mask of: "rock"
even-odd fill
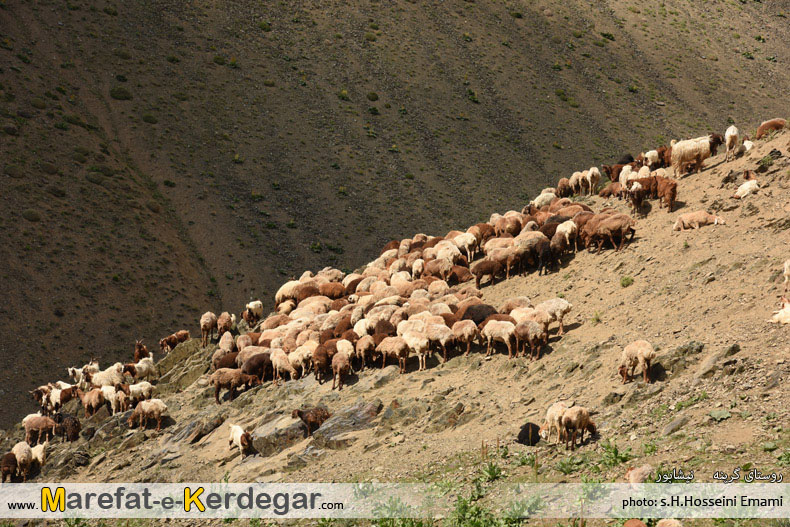
[[[139,431],[134,433],[123,441],[120,446],[120,450],[127,450],[139,445],[147,439],[144,431]]]
[[[327,451],[311,444],[301,453],[294,453],[289,455],[287,461],[287,467],[293,469],[304,467],[306,465],[323,457],[327,454]]]
[[[361,397],[358,402],[337,412],[324,422],[322,426],[314,432],[313,436],[316,446],[327,448],[333,448],[329,445],[346,444],[349,438],[343,434],[371,427],[373,421],[382,409],[383,405],[380,399],[376,399],[370,402],[365,402]]]
[[[675,432],[681,428],[687,423],[688,423],[689,419],[686,415],[680,415],[673,420],[664,427],[660,433],[664,436],[668,436]]]
[[[536,423],[526,422],[521,428],[517,437],[517,442],[529,446],[535,446],[540,440],[539,427]]]
[[[698,369],[695,378],[699,379],[712,377],[720,368],[735,363],[732,361],[723,361],[723,359],[739,352],[740,351],[740,347],[736,342],[724,350],[709,355],[703,362]]]
[[[720,409],[718,410],[714,410],[709,413],[710,417],[717,422],[720,422],[724,420],[728,419],[732,416],[729,411],[725,409]]]
[[[453,428],[459,424],[461,416],[464,412],[465,407],[463,403],[459,402],[449,409],[436,400],[436,404],[429,417],[429,423],[424,430],[427,433],[436,433]]]
[[[753,216],[759,213],[759,208],[751,202],[746,202],[741,206],[740,216],[744,217],[748,217]]]
[[[288,414],[268,422],[256,428],[252,433],[252,440],[255,450],[262,456],[266,457],[277,453],[303,440],[305,435],[301,419],[294,419]]]
[[[774,371],[766,376],[766,383],[764,387],[764,391],[772,390],[778,386],[781,379],[782,375],[780,371]]]
[[[95,434],[96,430],[96,426],[84,426],[81,430],[80,434],[82,438],[86,439],[88,441],[92,439]]]
[[[210,433],[224,422],[226,418],[224,415],[215,415],[217,416],[206,417],[190,422],[184,425],[180,425],[180,429],[174,433],[170,441],[174,443],[186,442],[191,444],[196,442]]]
[[[691,341],[681,346],[671,352],[661,357],[661,366],[666,370],[676,374],[686,369],[695,356],[702,352],[704,348],[704,344],[696,341]]]
[[[368,390],[380,388],[387,384],[399,376],[399,366],[391,365],[383,369],[376,369],[372,375],[365,375],[357,384],[361,390]]]
[[[605,406],[609,406],[610,405],[615,404],[620,401],[623,397],[625,393],[614,391],[608,394],[602,399],[601,404]]]
[[[159,380],[160,393],[173,393],[190,385],[202,375],[208,371],[210,367],[207,358],[211,357],[217,346],[210,344],[206,349],[202,348],[200,339],[194,338],[179,344],[161,360],[157,364],[162,375]]]
[[[736,343],[731,344],[728,348],[724,350],[723,355],[725,357],[729,357],[741,351],[740,344]]]

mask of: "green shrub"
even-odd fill
[[[226,61],[226,60],[223,56],[219,55],[217,55],[213,58],[213,62],[218,65],[225,65]]]
[[[131,92],[127,88],[120,86],[114,86],[110,91],[110,95],[113,99],[120,100],[131,100],[132,96]]]
[[[346,89],[341,89],[341,90],[337,92],[337,96],[340,100],[349,101],[350,99],[348,92]]]
[[[633,284],[634,281],[632,277],[628,276],[623,276],[620,281],[620,284],[622,288],[628,287]]]
[[[266,32],[270,32],[272,29],[271,24],[267,21],[263,21],[258,24],[258,27],[262,30]]]
[[[33,222],[37,222],[41,221],[41,214],[37,211],[33,209],[26,209],[22,211],[22,217],[28,221]]]
[[[156,124],[158,123],[158,119],[153,115],[148,113],[144,114],[143,113],[142,120],[145,122],[151,124]]]

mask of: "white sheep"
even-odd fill
[[[782,296],[780,306],[781,306],[780,310],[774,312],[772,317],[767,322],[773,323],[788,324],[790,323],[790,300],[786,296]]]
[[[86,380],[95,387],[108,386],[113,386],[124,382],[123,368],[123,364],[118,362],[104,370],[96,373],[90,373],[86,375]]]
[[[589,431],[591,435],[596,434],[596,428],[595,424],[590,418],[589,412],[586,408],[579,406],[572,406],[563,413],[562,420],[562,426],[564,430],[566,445],[566,450],[570,441],[571,450],[575,450],[577,433],[580,432],[580,446],[584,439],[584,435],[585,431]]]
[[[241,456],[244,457],[252,446],[252,438],[250,433],[244,430],[241,426],[230,424],[229,437],[229,445],[231,448],[234,446],[238,447]]]
[[[479,332],[476,324],[471,320],[462,320],[454,323],[452,327],[453,336],[456,343],[465,343],[467,344],[465,355],[468,356],[471,349],[471,345],[479,336]]]
[[[648,383],[651,382],[649,371],[651,364],[655,357],[655,352],[651,343],[645,340],[637,340],[625,346],[622,352],[618,370],[624,384],[629,381],[632,376],[637,365],[639,365],[642,370],[644,382]]]
[[[586,185],[587,190],[589,195],[592,195],[595,191],[601,179],[601,174],[598,167],[591,167],[587,172],[585,177]]]
[[[202,346],[207,347],[210,340],[213,336],[214,331],[217,330],[217,316],[211,312],[205,312],[200,318],[200,323],[202,339]]]
[[[539,195],[533,200],[529,203],[539,209],[550,204],[553,200],[557,197],[556,194],[547,192]]]
[[[557,430],[557,439],[554,444],[556,444],[563,440],[564,436],[561,420],[563,415],[568,408],[567,404],[561,400],[551,405],[547,410],[544,424],[539,430],[539,434],[543,440],[548,442],[550,439],[552,430]]]
[[[34,461],[38,464],[39,468],[43,467],[46,462],[47,456],[47,450],[49,446],[49,441],[48,439],[43,443],[39,444],[33,447],[31,447],[32,461]]]
[[[138,383],[129,385],[127,394],[131,400],[136,403],[142,400],[151,399],[154,393],[154,386],[150,383],[146,381],[143,381]]]
[[[739,135],[739,131],[737,127],[733,125],[729,126],[725,133],[725,142],[726,148],[725,161],[729,161],[730,157],[735,158],[736,151],[738,150],[740,140]]]
[[[576,171],[572,175],[569,179],[569,185],[573,194],[578,194],[581,192],[581,188],[582,172]]]
[[[134,379],[147,379],[153,376],[156,372],[157,368],[152,357],[147,357],[142,359],[138,362],[133,364],[126,364],[123,368],[123,374],[129,373]]]
[[[474,234],[468,232],[459,235],[454,238],[453,241],[458,248],[466,253],[468,262],[471,262],[474,258],[478,243]]]
[[[401,336],[411,351],[418,355],[419,363],[419,371],[426,370],[426,359],[431,351],[429,340],[423,332],[411,331],[407,331]]]
[[[749,180],[739,186],[735,193],[732,197],[734,199],[742,199],[751,194],[757,192],[760,187],[759,183],[755,180]]]
[[[233,336],[229,330],[223,333],[218,344],[219,348],[223,350],[227,353],[233,352],[235,347],[235,340]]]
[[[486,356],[490,356],[494,350],[491,343],[500,342],[506,344],[509,358],[513,358],[512,347],[512,341],[514,340],[515,326],[512,322],[492,320],[486,324],[481,333],[481,336],[486,339],[487,347],[487,351]]]
[[[575,253],[577,249],[577,245],[576,241],[578,232],[578,227],[576,223],[572,220],[567,220],[559,225],[556,230],[555,234],[558,233],[564,236],[567,245],[571,247],[571,243],[573,240],[573,252]]]
[[[114,415],[120,411],[124,411],[121,407],[121,399],[119,394],[125,394],[116,390],[115,386],[102,386],[101,388],[102,394],[105,400],[110,403],[111,411],[111,415]]]
[[[784,291],[787,292],[788,288],[788,282],[790,282],[790,259],[789,259],[784,262],[783,267],[784,287]]]
[[[722,217],[711,214],[703,210],[681,214],[678,218],[673,226],[673,231],[684,231],[689,228],[693,229],[697,229],[703,226],[711,224],[716,225],[725,225],[725,221]]]
[[[535,306],[535,310],[546,312],[552,319],[552,321],[557,321],[559,325],[558,335],[563,335],[564,333],[563,318],[573,307],[571,303],[561,298],[555,298],[543,302]]]
[[[284,350],[278,348],[276,349],[271,349],[270,354],[270,358],[274,372],[274,377],[275,385],[278,385],[282,376],[282,372],[288,372],[293,380],[298,378],[298,373],[291,364]]]
[[[15,456],[17,463],[17,472],[23,476],[23,482],[26,482],[27,478],[33,459],[32,448],[24,441],[20,441],[14,445],[11,451]]]
[[[657,150],[651,150],[644,153],[643,158],[644,165],[651,168],[656,165],[659,161],[659,156]]]
[[[442,349],[443,355],[443,362],[447,362],[447,347],[453,343],[454,339],[453,331],[444,323],[428,323],[426,325],[425,334],[431,344],[432,345],[437,344]]]

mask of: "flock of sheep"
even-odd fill
[[[332,389],[341,390],[350,375],[376,365],[383,368],[389,360],[398,362],[400,373],[406,373],[408,357],[417,355],[419,371],[428,368],[428,358],[439,352],[444,362],[453,350],[468,355],[474,343],[484,346],[487,357],[501,344],[510,358],[527,357],[537,361],[549,341],[550,325],[557,323],[556,336],[564,335],[563,319],[574,307],[564,298],[553,298],[534,304],[525,296],[510,298],[497,307],[484,303],[480,289],[485,279],[492,285],[497,278],[536,269],[539,276],[557,267],[559,259],[584,247],[600,252],[607,243],[618,252],[635,233],[636,219],[607,207],[595,213],[589,206],[570,200],[572,194],[593,194],[598,189],[602,171],[594,167],[560,180],[556,188],[545,189],[522,210],[492,215],[489,220],[442,236],[418,235],[386,244],[379,256],[357,273],[346,274],[330,267],[285,283],[275,294],[275,312],[264,318],[264,304],[259,299],[246,305],[239,322],[233,314],[208,312],[200,317],[201,343],[205,349],[215,338],[219,346],[210,358],[210,385],[214,388],[216,404],[221,404],[221,390],[228,390],[228,399],[233,400],[238,390],[258,385],[270,377],[275,384],[313,373],[320,384],[332,377]],[[106,404],[111,414],[133,409],[127,424],[143,426],[156,419],[158,431],[167,408],[163,400],[154,398],[155,386],[149,381],[159,374],[152,354],[140,340],[135,344],[133,363],[116,363],[102,371],[94,360],[80,368],[67,369],[74,383],[54,382],[31,391],[41,410],[24,418],[25,438],[1,459],[3,481],[20,475],[25,481],[33,463],[44,464],[49,440],[57,435],[74,442],[80,435],[80,419],[61,410],[65,402],[78,397],[88,418]],[[675,143],[601,167],[611,181],[599,195],[627,199],[636,215],[645,199],[658,199],[671,213],[677,194],[678,181],[666,176],[670,166],[677,177],[686,169],[698,170],[722,143],[727,147],[727,158],[747,152],[754,145],[733,126],[724,135],[714,134]],[[553,432],[572,449],[596,429],[588,409],[559,402],[549,407],[540,435],[548,441]],[[645,382],[650,382],[650,366],[655,357],[652,344],[640,339],[623,348],[617,373],[628,383],[638,365]],[[701,210],[679,216],[674,230],[724,223],[722,219]],[[324,408],[296,409],[293,415],[304,420],[308,435],[330,416]],[[245,455],[251,448],[251,435],[240,426],[230,424],[229,443]],[[163,354],[190,339],[189,331],[181,330],[159,341]],[[756,139],[787,124],[776,118],[759,126]],[[790,321],[790,301],[783,297],[785,321]],[[790,260],[785,263],[785,291],[790,273]]]

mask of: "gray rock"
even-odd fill
[[[605,406],[609,406],[610,405],[615,404],[620,401],[623,397],[625,393],[614,391],[608,394],[602,399],[601,404]]]
[[[640,382],[634,382],[632,385],[633,387],[624,398],[624,404],[626,405],[640,401],[646,400],[660,393],[663,389],[663,385],[654,383],[646,385]]]
[[[349,438],[346,433],[371,427],[373,420],[377,417],[383,406],[382,402],[378,399],[368,402],[361,399],[356,403],[338,411],[325,421],[321,427],[313,433],[315,444],[324,448],[333,448],[332,445],[347,445]]]
[[[676,374],[686,369],[689,365],[704,349],[704,344],[696,341],[691,341],[681,346],[671,352],[661,357],[661,364],[663,368]]]
[[[709,415],[714,421],[719,422],[730,418],[731,414],[728,410],[724,409],[717,409],[719,410],[714,410],[709,413]]]
[[[195,443],[221,425],[227,418],[223,415],[214,415],[216,416],[205,417],[185,424],[180,426],[179,430],[175,432],[170,441],[174,443],[180,443],[185,442],[190,443]]]
[[[726,361],[724,359],[737,353],[740,351],[740,347],[736,342],[724,350],[711,354],[705,359],[699,367],[694,377],[698,379],[713,377],[719,369],[731,364],[734,364],[734,360]]]
[[[675,432],[681,428],[687,423],[688,423],[689,419],[686,415],[680,415],[673,420],[664,427],[660,433],[664,436],[668,436]]]
[[[256,451],[262,456],[270,456],[287,448],[303,440],[305,435],[301,420],[292,418],[290,415],[285,415],[261,425],[252,432],[253,445]]]
[[[364,370],[360,376],[361,378],[357,385],[362,390],[368,390],[380,388],[399,377],[399,366],[391,365],[381,369],[377,369],[373,370],[369,367]],[[371,370],[372,370],[372,374],[366,373]]]
[[[424,430],[427,433],[435,433],[456,427],[461,424],[461,417],[465,409],[464,403],[458,402],[450,408],[436,400],[436,404],[429,417],[429,423]]]

